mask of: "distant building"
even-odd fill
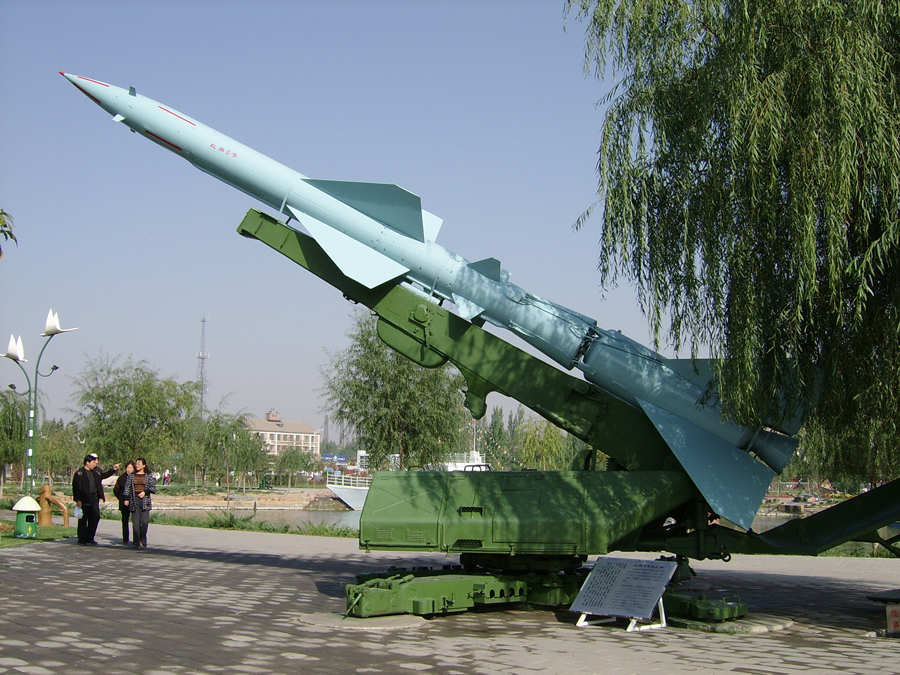
[[[360,449],[357,453],[357,465],[360,470],[366,472],[370,471],[369,462],[369,457],[368,452]],[[400,454],[392,454],[389,459],[389,470],[399,470],[400,466]]]
[[[279,414],[274,410],[267,413],[264,419],[246,419],[245,424],[249,430],[260,435],[266,443],[268,455],[277,456],[289,448],[296,447],[318,457],[320,441],[319,434],[304,422],[292,422],[282,421]]]

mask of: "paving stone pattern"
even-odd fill
[[[851,673],[883,675],[900,672],[900,641],[866,637],[866,633],[885,627],[885,608],[864,598],[867,593],[900,587],[900,561],[867,559],[740,557],[731,563],[699,562],[694,587],[714,597],[737,594],[757,613],[794,619],[794,626],[782,631],[750,635],[710,634],[670,628],[629,634],[620,626],[575,627],[576,614],[528,609],[475,612],[433,619],[413,628],[390,631],[338,630],[300,623],[300,614],[342,611],[344,586],[357,572],[381,569],[388,564],[444,564],[445,556],[401,556],[359,552],[350,540],[151,526],[149,551],[122,547],[116,536],[117,522],[102,521],[98,547],[79,547],[71,540],[0,550],[0,673],[103,675],[325,673],[537,674],[542,673],[742,673],[748,675],[791,673]]]

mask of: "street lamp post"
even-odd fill
[[[21,396],[26,396],[29,410],[27,424],[25,474],[28,496],[32,495],[34,484],[33,457],[34,439],[36,424],[36,413],[38,402],[38,382],[40,377],[48,377],[59,368],[54,364],[48,373],[40,373],[39,368],[42,357],[50,341],[55,335],[77,329],[61,329],[58,314],[51,309],[48,314],[44,332],[40,336],[46,338],[35,364],[33,381],[29,376],[22,364],[27,362],[24,356],[24,350],[21,335],[17,340],[11,335],[7,352],[3,355],[16,363],[25,377],[28,388],[25,393],[19,393],[13,384],[9,385],[14,392]]]

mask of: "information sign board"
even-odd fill
[[[668,561],[615,558],[599,558],[583,585],[570,610],[584,614],[650,619],[669,581],[677,568],[677,562]]]

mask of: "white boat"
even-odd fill
[[[342,501],[353,510],[362,510],[372,478],[368,476],[338,475],[332,472],[326,475],[326,487],[330,490]],[[455,453],[450,456],[446,465],[446,471],[481,470],[488,468],[481,454],[475,450],[467,453]]]
[[[337,497],[353,510],[360,510],[363,508],[370,484],[372,479],[368,476],[336,475],[333,473],[328,473],[326,477],[326,487],[332,491]]]

